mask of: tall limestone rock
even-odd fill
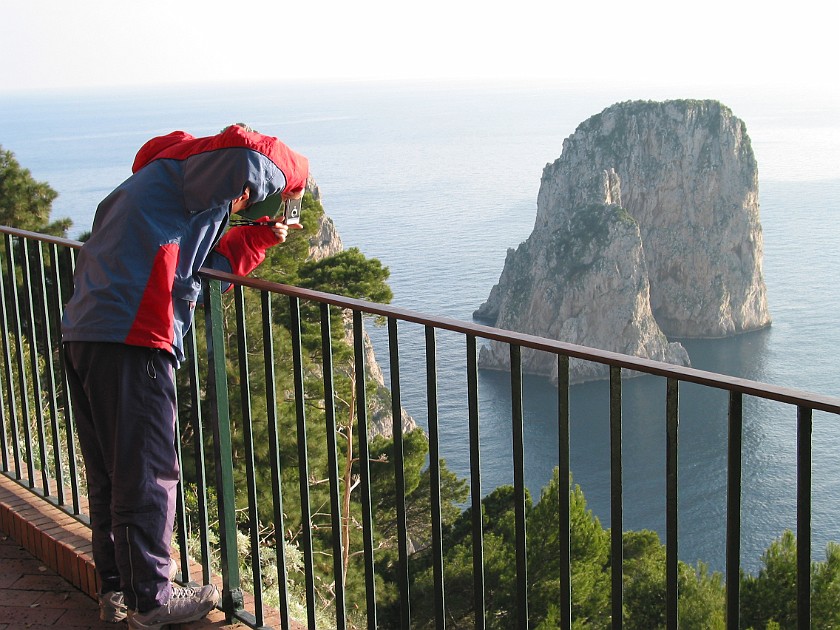
[[[656,323],[650,307],[648,273],[639,225],[622,206],[619,178],[613,170],[601,172],[570,190],[565,202],[564,225],[554,225],[552,230],[535,231],[516,251],[509,250],[502,278],[478,316],[488,318],[487,304],[496,305],[495,323],[499,327],[602,349],[684,365],[688,365],[688,356],[681,344],[669,342]],[[521,355],[525,372],[549,375],[556,382],[557,361],[554,355],[525,349]],[[573,358],[569,369],[574,382],[608,377],[608,366]],[[509,369],[509,352],[506,344],[494,343],[481,349],[480,362],[481,367]]]
[[[500,327],[628,354],[684,364],[687,356],[679,344],[668,344],[663,334],[681,337],[723,337],[764,327],[770,324],[762,271],[762,239],[758,205],[757,167],[745,126],[727,107],[713,101],[620,102],[582,123],[564,143],[561,157],[543,170],[534,231],[518,249],[509,251],[500,280],[475,315]],[[506,351],[493,343],[482,352],[480,362],[483,367],[507,367]],[[525,370],[552,375],[551,358],[522,357]],[[580,380],[600,377],[587,364],[573,366],[572,379]]]

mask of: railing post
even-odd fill
[[[678,582],[678,440],[679,418],[679,381],[668,378],[666,388],[666,618],[667,628],[675,630],[678,626],[678,599],[679,595]]]
[[[315,600],[312,525],[310,502],[308,453],[305,406],[305,399],[300,312],[299,299],[290,295],[289,300],[290,307],[294,382],[299,481],[299,488],[301,507],[301,532],[304,560],[305,582],[305,592],[307,607],[307,628],[316,629],[316,604]]]
[[[473,566],[473,589],[475,618],[474,625],[476,630],[484,630],[486,622],[486,606],[484,588],[483,513],[481,499],[481,471],[478,390],[477,377],[477,347],[475,335],[467,335],[467,372],[469,419],[470,469],[470,484]]]
[[[277,565],[277,573],[281,622],[281,630],[290,630],[289,608],[288,573],[285,557],[285,519],[283,507],[282,480],[282,468],[278,430],[278,421],[274,344],[271,292],[261,290],[261,308],[263,345],[265,372],[265,384],[267,419],[273,503],[273,512]]]
[[[42,488],[44,496],[51,496],[47,448],[42,400],[42,389],[39,366],[39,357],[37,327],[35,317],[35,280],[32,273],[32,264],[29,247],[30,239],[21,239],[22,258],[21,262],[25,302],[26,326],[28,332],[31,385],[33,392],[33,398],[34,416],[37,439]],[[40,241],[34,241],[35,245],[40,249]]]
[[[59,348],[59,365],[61,377],[62,390],[61,401],[64,413],[64,425],[68,455],[68,472],[70,479],[71,497],[74,515],[81,515],[81,502],[76,448],[74,439],[75,433],[75,421],[69,397],[69,386],[67,382],[65,359],[63,348]],[[58,338],[61,339],[60,328],[65,304],[73,294],[73,270],[76,250],[68,248],[59,252],[58,246],[53,244],[51,249],[52,273],[51,279],[54,285],[56,320],[58,324]]]
[[[365,568],[367,628],[374,630],[378,627],[377,620],[372,510],[371,497],[370,456],[368,436],[367,401],[366,384],[367,370],[365,356],[365,342],[362,311],[353,311],[353,327],[357,430],[359,447],[359,465],[361,480],[361,496],[363,527],[363,540]]]
[[[741,524],[742,435],[743,423],[742,415],[743,398],[740,393],[730,391],[729,400],[728,447],[726,534],[726,618],[727,630],[738,630],[740,626],[740,546]]]
[[[185,559],[188,555],[188,550],[189,546],[187,538],[187,513],[184,484],[184,477],[182,473],[180,476],[176,491],[176,502],[175,531],[180,552],[181,566],[186,565]],[[183,452],[181,446],[181,432],[182,428],[181,423],[180,413],[175,413],[175,440],[176,460],[179,465],[179,470],[184,471],[184,461]],[[175,394],[175,408],[179,410],[178,392],[178,388],[176,383]],[[186,577],[182,572],[182,580]]]
[[[811,586],[810,572],[811,562],[811,529],[812,431],[812,409],[800,405],[798,409],[797,446],[797,549],[796,553],[797,575],[797,630],[809,630],[811,626],[810,596]]]
[[[21,420],[26,451],[25,453],[28,487],[35,488],[32,448],[32,440],[30,424],[31,413],[29,403],[27,371],[24,356],[23,339],[16,270],[14,238],[10,234],[6,234],[6,250],[10,287],[8,291],[11,304],[13,323],[12,335],[14,336],[15,344],[16,365],[18,370],[19,400],[21,407]],[[15,444],[15,454],[19,454],[19,447],[16,439]],[[17,420],[15,417],[12,422],[15,429]],[[21,479],[21,471],[18,467],[18,479]],[[12,397],[16,393],[12,391]]]
[[[63,409],[67,452],[67,471],[69,478],[72,502],[75,514],[79,513],[79,492],[75,457],[76,459],[72,410],[70,406],[63,349],[61,345],[61,324],[63,313],[63,288],[61,278],[61,256],[57,244],[51,244],[49,249],[50,255],[50,275],[49,280],[52,285],[52,290],[49,294],[51,301],[47,309],[52,313],[51,320],[54,324],[58,348],[57,354],[58,362],[58,380],[53,374],[51,387],[60,391],[54,391],[56,444],[60,443],[59,413],[59,409]],[[62,474],[58,476],[59,501],[61,505],[66,505],[66,500],[64,493],[64,479]],[[47,341],[47,347],[52,349],[52,341]],[[61,383],[61,388],[57,384],[59,379]]]
[[[209,530],[207,496],[207,484],[205,460],[203,420],[199,381],[198,358],[196,354],[196,337],[195,326],[191,326],[185,338],[185,348],[186,352],[191,408],[190,420],[194,434],[193,446],[194,448],[197,502],[197,515],[199,522],[199,534],[200,560],[205,584],[210,582],[210,561],[211,555],[209,539]],[[186,554],[182,554],[181,563],[182,576],[186,580],[190,579],[189,570],[189,564]]]
[[[330,494],[330,515],[332,534],[333,567],[335,590],[335,606],[336,626],[338,630],[343,630],[346,626],[345,580],[343,558],[341,501],[339,495],[338,450],[336,437],[337,431],[335,404],[334,374],[333,370],[330,310],[329,304],[321,303],[321,331],[323,370],[325,418]]]
[[[62,471],[56,416],[57,403],[55,393],[54,367],[51,354],[53,347],[51,342],[49,314],[47,308],[47,300],[45,278],[43,249],[41,241],[33,241],[34,253],[30,251],[27,239],[23,241],[25,262],[24,277],[27,287],[30,339],[30,357],[32,369],[42,480],[43,496],[52,496],[51,480],[56,482],[57,486],[56,492],[59,503],[63,502],[63,489],[60,482]],[[50,472],[46,420],[43,403],[45,397],[47,401],[52,439],[54,471]],[[40,316],[42,329],[39,334],[36,316]],[[43,381],[39,361],[44,360]]]
[[[259,517],[255,468],[255,462],[249,362],[248,357],[248,339],[245,312],[244,289],[240,286],[234,286],[237,339],[237,356],[239,368],[239,382],[243,438],[245,454],[244,461],[245,465],[247,496],[247,510],[249,522],[251,566],[253,583],[254,611],[254,620],[257,627],[263,626],[263,594],[260,540],[259,533]]]
[[[610,441],[611,463],[611,484],[610,488],[611,504],[611,604],[612,628],[619,630],[623,624],[623,516],[622,447],[622,412],[621,405],[622,387],[620,367],[610,366]]]
[[[240,586],[236,533],[235,500],[232,453],[232,444],[228,398],[225,345],[220,281],[212,280],[204,285],[207,350],[209,363],[207,393],[209,404],[209,420],[213,430],[217,500],[218,504],[220,546],[222,577],[222,607],[229,622],[244,605],[243,595]]]
[[[6,400],[8,404],[8,417],[5,416],[5,405],[0,411],[3,415],[2,419],[3,455],[3,468],[5,472],[10,470],[6,445],[9,439],[11,449],[15,478],[21,479],[21,468],[18,427],[17,422],[17,404],[14,386],[14,377],[12,363],[7,305],[7,288],[4,280],[5,274],[0,260],[0,335],[2,339],[4,353],[3,358],[4,371],[6,390]],[[16,283],[11,273],[8,290],[12,292],[16,291]],[[7,417],[11,434],[7,436],[5,430]],[[6,248],[10,247],[10,237],[6,234],[5,239]]]
[[[515,536],[516,580],[516,611],[517,627],[528,628],[528,585],[525,502],[524,461],[523,389],[521,359],[521,348],[515,344],[510,346],[511,388],[511,409],[513,449]]]
[[[559,511],[559,527],[558,538],[560,545],[560,618],[561,630],[571,630],[572,625],[571,610],[572,606],[571,577],[571,534],[570,511],[571,484],[570,445],[570,401],[569,397],[570,373],[570,360],[568,355],[558,355],[558,412],[559,434],[559,469],[558,473]]]
[[[440,463],[437,378],[435,330],[432,326],[425,326],[425,344],[427,387],[427,401],[429,436],[429,455],[432,540],[432,552],[434,583],[435,628],[442,629],[445,625],[445,596],[442,539],[442,518],[440,484]]]
[[[398,331],[397,320],[391,316],[388,321],[389,359],[392,406],[392,424],[395,477],[395,489],[399,554],[399,563],[397,579],[400,596],[400,619],[402,628],[410,628],[410,615],[407,521],[406,516],[405,466],[403,446],[402,410],[400,386],[400,373]]]

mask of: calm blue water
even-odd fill
[[[342,85],[295,85],[254,90],[244,99],[232,88],[196,87],[174,91],[67,94],[0,95],[0,143],[39,179],[61,192],[52,216],[74,218],[73,237],[89,229],[97,202],[126,177],[137,148],[149,137],[181,128],[197,135],[214,133],[227,123],[241,120],[278,137],[309,157],[328,212],[333,218],[346,246],[355,246],[390,267],[395,305],[467,320],[497,282],[507,248],[517,246],[532,230],[542,167],[560,156],[563,141],[581,121],[616,102],[629,99],[714,98],[728,104],[747,124],[760,169],[760,199],[765,241],[765,270],[773,328],[733,339],[684,342],[696,367],[839,397],[840,295],[837,285],[840,197],[840,100],[811,95],[704,90],[688,93],[656,89],[602,89],[485,85]],[[680,556],[691,563],[701,558],[717,571],[723,568],[727,396],[688,385],[680,390]],[[795,529],[795,408],[749,399],[745,400],[743,564],[754,571],[761,553],[784,528]],[[664,531],[664,383],[649,377],[624,383],[625,528]],[[572,388],[572,469],[595,513],[609,525],[609,455],[606,383],[592,383]],[[840,424],[835,417],[817,413],[814,420],[813,546],[815,559],[822,559],[825,542],[840,539]],[[464,344],[456,335],[440,334],[438,350],[442,452],[452,470],[467,476]],[[507,374],[480,374],[483,493],[511,480],[510,400]],[[528,378],[525,385],[527,484],[537,496],[557,462],[556,391],[542,379]],[[404,404],[421,425],[425,423],[422,331],[405,325],[400,331]],[[387,354],[378,353],[387,373]]]

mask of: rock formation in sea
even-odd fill
[[[724,337],[765,327],[771,324],[762,272],[763,242],[759,218],[757,166],[744,123],[717,101],[624,102],[613,106],[583,122],[564,143],[560,158],[545,167],[538,196],[535,228],[527,240],[508,254],[498,283],[474,316],[500,327],[608,350],[686,365],[688,356],[680,344],[670,343],[664,337]],[[481,350],[480,365],[490,368],[508,368],[507,350],[495,342]],[[553,376],[557,369],[552,358],[523,352],[524,370]],[[572,362],[572,378],[577,381],[605,376],[591,364]]]
[[[308,260],[320,260],[336,254],[343,250],[343,244],[331,218],[324,211],[319,220],[318,230],[314,236],[310,238]],[[307,181],[306,191],[310,193],[316,201],[323,204],[319,186],[312,176],[310,175]]]
[[[390,389],[386,386],[382,371],[376,359],[372,343],[366,331],[364,337],[365,360],[368,376],[376,385],[374,394],[368,396],[368,409],[369,437],[380,435],[391,438],[393,433]],[[317,233],[310,238],[308,260],[320,260],[336,254],[343,250],[343,244],[331,218],[325,212],[320,216]],[[401,413],[402,429],[407,432],[417,428],[415,420],[403,409]],[[317,201],[322,202],[319,186],[311,176],[307,182],[307,189]],[[352,344],[352,318],[345,313],[345,339]]]

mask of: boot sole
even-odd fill
[[[207,601],[207,604],[189,616],[146,624],[136,620],[135,616],[128,614],[128,627],[137,630],[159,630],[171,624],[183,624],[199,620],[205,617],[215,608],[216,604]]]

